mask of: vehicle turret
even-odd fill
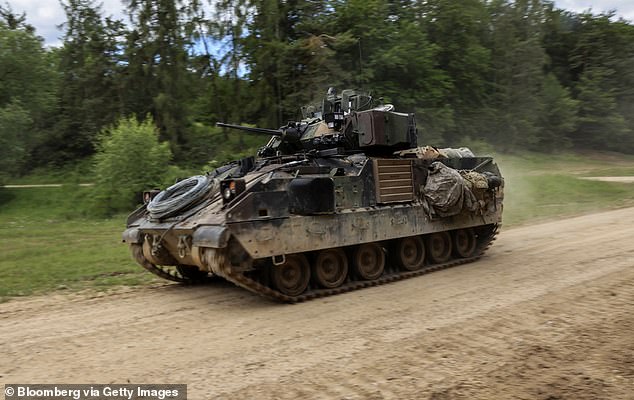
[[[302,121],[292,121],[277,129],[256,128],[224,123],[217,123],[218,126],[275,136],[260,152],[260,156],[270,156],[312,150],[322,150],[338,148],[347,153],[362,152],[375,155],[389,154],[395,151],[416,147],[417,143],[417,131],[414,115],[394,112],[392,105],[374,104],[373,98],[365,92],[354,90],[345,90],[338,94],[334,88],[330,88],[326,97],[316,104],[302,107]]]

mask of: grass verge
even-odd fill
[[[146,273],[132,261],[127,246],[121,243],[121,233],[125,225],[125,216],[108,219],[90,219],[78,217],[78,209],[82,208],[81,201],[90,189],[73,186],[55,188],[0,189],[0,255],[0,301],[13,297],[47,292],[53,290],[74,290],[92,288],[101,290],[120,285],[135,285],[152,281],[152,275]]]
[[[570,154],[558,155],[528,154],[520,156],[499,155],[495,157],[505,179],[504,222],[505,227],[541,221],[554,218],[561,218],[601,210],[634,206],[634,183],[623,183],[592,181],[578,178],[592,176],[634,176],[634,157],[621,155],[606,154],[586,155]]]

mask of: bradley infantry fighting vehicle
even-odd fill
[[[218,124],[225,127],[269,134],[271,138],[258,154],[223,166],[206,175],[188,178],[164,190],[144,193],[145,204],[129,216],[123,240],[130,245],[133,256],[140,265],[163,278],[181,282],[203,281],[215,275],[255,293],[281,301],[294,302],[402,279],[478,259],[494,239],[502,215],[503,181],[496,165],[490,157],[476,157],[467,149],[440,149],[418,146],[414,115],[394,112],[391,105],[378,105],[364,92],[348,90],[338,93],[331,88],[320,103],[302,108],[303,119],[274,130]]]

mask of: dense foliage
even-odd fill
[[[62,0],[68,20],[63,24],[63,45],[59,48],[46,49],[25,17],[3,6],[0,10],[0,176],[20,174],[35,166],[60,164],[94,154],[98,132],[121,118],[152,116],[162,141],[167,141],[178,164],[197,167],[241,149],[227,137],[238,137],[238,144],[244,143],[242,133],[221,131],[214,127],[216,121],[254,124],[274,128],[297,116],[298,105],[312,101],[330,86],[369,88],[403,111],[416,112],[423,144],[454,145],[481,139],[504,151],[525,148],[546,151],[570,147],[612,150],[634,153],[634,25],[609,14],[574,13],[555,8],[551,1],[538,0],[339,0],[331,1],[217,0],[124,0],[128,16],[125,22],[106,18],[95,0]]]
[[[150,118],[140,123],[133,118],[121,119],[117,124],[104,130],[98,137],[95,161],[96,189],[95,200],[96,213],[107,215],[114,211],[120,211],[128,209],[133,205],[141,202],[141,195],[144,189],[163,186],[171,157],[169,146],[165,142],[161,143],[158,138],[158,132]]]

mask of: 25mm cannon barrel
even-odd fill
[[[240,125],[230,124],[218,122],[216,125],[222,127],[241,130],[249,132],[278,136],[282,136],[283,134],[282,130],[275,129],[257,128],[244,126]]]

